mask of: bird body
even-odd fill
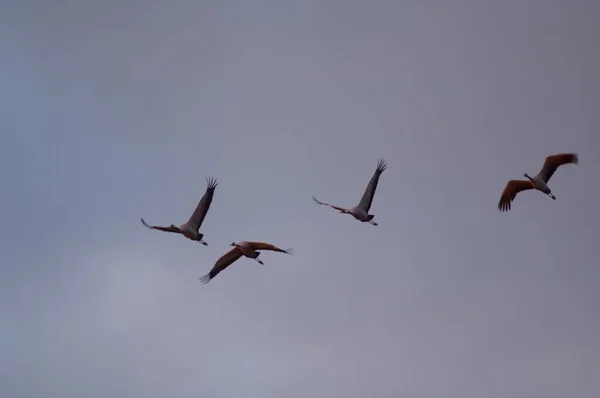
[[[367,222],[371,221],[374,217],[374,215],[367,214],[369,213],[358,206],[355,206],[348,210],[348,213],[354,217],[356,219],[362,222]]]
[[[191,240],[198,241],[202,241],[203,236],[202,232],[201,234],[198,230],[195,230],[193,226],[186,222],[178,227],[181,232],[182,235]]]
[[[236,247],[240,250],[243,255],[249,258],[256,259],[257,259],[261,252],[257,252],[249,241],[242,241],[236,244],[232,242],[232,246]]]
[[[238,243],[233,242],[230,246],[234,247],[218,259],[209,273],[199,278],[203,283],[207,283],[223,270],[243,256],[256,260],[259,264],[264,265],[264,263],[258,258],[260,254],[260,250],[267,250],[291,254],[293,253],[293,249],[289,248],[285,250],[277,247],[268,243],[262,242],[242,241]]]
[[[548,186],[546,182],[541,179],[538,175],[534,176],[535,177],[530,178],[531,183],[534,189],[538,190],[546,194],[551,194],[551,190]]]
[[[141,222],[148,228],[167,232],[178,233],[191,240],[196,241],[206,246],[208,245],[203,239],[204,234],[199,232],[199,229],[202,224],[211,205],[215,190],[218,183],[214,178],[207,178],[207,187],[205,192],[188,221],[178,227],[173,224],[167,227],[148,225],[142,217]]]
[[[386,170],[387,166],[386,162],[381,159],[378,162],[377,168],[368,184],[358,205],[348,209],[343,207],[333,205],[322,202],[313,196],[313,200],[318,204],[327,206],[337,210],[343,214],[350,214],[357,220],[363,222],[367,222],[375,226],[379,224],[373,221],[374,215],[369,214],[380,176],[381,176],[382,172]]]
[[[579,159],[577,153],[560,153],[562,154],[551,155],[546,158],[543,166],[538,174],[532,177],[525,173],[523,176],[528,180],[510,180],[507,184],[501,196],[498,206],[499,211],[507,211],[511,209],[511,204],[519,192],[532,189],[537,190],[545,194],[554,200],[556,199],[548,185],[548,182],[555,172],[557,168],[565,164],[579,164]]]

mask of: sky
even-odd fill
[[[10,398],[160,398],[396,397],[411,398],[597,398],[600,394],[600,270],[597,251],[600,233],[597,176],[600,171],[600,46],[600,3],[595,0],[480,0],[378,1],[339,0],[79,1],[5,0],[0,3],[0,162],[2,229],[0,233],[0,396]],[[556,202],[537,192],[520,193],[508,214],[496,208],[506,181],[538,172],[546,155],[577,151],[581,164],[561,167],[550,181]],[[183,224],[195,208],[210,175],[220,181],[202,229],[207,247],[178,236],[145,229],[138,219],[157,225]],[[198,281],[234,241],[256,240],[296,249],[293,256],[265,251],[262,265],[243,257],[205,286]],[[380,157],[387,161],[371,210],[378,228],[313,203],[311,197],[342,206],[356,205]]]

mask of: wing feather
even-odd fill
[[[141,218],[141,221],[143,225],[150,229],[160,230],[160,231],[176,233],[181,233],[181,231],[175,227],[173,226],[167,226],[169,227],[161,226],[154,226],[147,224],[143,218]]]
[[[498,205],[498,209],[503,212],[511,210],[511,203],[515,198],[518,192],[533,189],[532,183],[528,180],[510,180],[507,184],[502,194]]]
[[[386,170],[387,166],[386,162],[381,158],[378,162],[377,168],[374,174],[370,180],[365,190],[358,206],[366,212],[370,210],[377,187],[379,179],[383,171]]]
[[[313,196],[312,198],[317,204],[327,206],[337,210],[341,212],[347,212],[348,210],[348,209],[341,207],[325,203],[320,201],[315,197]]]
[[[248,242],[252,247],[255,250],[267,250],[291,254],[293,253],[293,248],[283,249],[281,249],[271,244],[264,242]]]
[[[213,267],[210,272],[199,278],[200,281],[206,284],[218,274],[225,269],[230,265],[241,257],[242,257],[242,252],[236,247],[235,247],[226,253],[218,259]]]
[[[214,194],[215,189],[218,184],[217,180],[210,177],[207,180],[207,187],[205,192],[198,204],[194,212],[188,221],[188,224],[198,231],[204,220],[212,202]]]
[[[547,183],[553,175],[557,169],[559,167],[566,164],[579,164],[579,159],[577,153],[562,153],[548,156],[545,160],[542,168],[537,176]]]

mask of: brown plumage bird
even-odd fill
[[[499,211],[509,211],[511,208],[511,204],[514,200],[517,194],[522,191],[534,189],[542,192],[556,201],[556,198],[547,184],[550,179],[553,175],[558,167],[567,164],[579,164],[579,159],[577,153],[561,153],[546,157],[543,167],[536,176],[530,177],[526,172],[523,176],[528,180],[509,180],[501,196],[498,206]]]
[[[244,241],[237,243],[233,242],[230,246],[235,246],[231,250],[219,258],[209,273],[199,278],[203,283],[207,283],[230,265],[243,256],[254,259],[260,264],[265,264],[258,258],[260,254],[259,250],[267,250],[289,254],[293,254],[293,249],[291,248],[284,250],[265,242],[255,242]]]
[[[195,210],[187,222],[177,227],[173,224],[167,227],[163,226],[154,226],[147,224],[143,218],[140,219],[143,225],[150,229],[161,230],[159,231],[176,233],[180,234],[191,240],[196,241],[206,246],[208,245],[203,239],[204,234],[199,232],[199,229],[203,222],[211,205],[216,187],[218,184],[217,180],[212,178],[207,178],[207,187],[204,194],[198,204]]]

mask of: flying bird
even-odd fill
[[[152,226],[146,223],[142,217],[141,222],[148,228],[168,232],[181,234],[190,240],[197,241],[206,246],[208,245],[203,239],[204,234],[200,233],[199,229],[210,207],[214,194],[215,189],[219,182],[210,177],[207,180],[207,187],[205,192],[198,204],[195,210],[187,222],[177,227],[173,224],[167,227],[161,226]]]
[[[313,200],[318,204],[328,206],[344,214],[350,214],[356,219],[362,222],[367,222],[375,226],[379,224],[373,221],[374,215],[368,214],[371,207],[379,179],[383,171],[388,167],[384,160],[380,159],[375,172],[368,184],[358,205],[349,209],[325,203],[320,201],[315,197],[313,195]]]
[[[556,199],[547,184],[559,166],[567,164],[579,164],[579,159],[577,153],[564,153],[547,156],[545,160],[543,167],[536,176],[530,177],[526,172],[523,176],[528,180],[509,180],[501,196],[498,206],[499,211],[509,211],[511,208],[511,203],[519,192],[534,189],[542,192],[554,200]]]
[[[231,250],[219,258],[209,273],[199,278],[199,280],[206,284],[218,274],[241,257],[244,256],[254,259],[260,264],[265,264],[258,258],[261,250],[267,250],[289,254],[293,254],[293,249],[291,248],[284,250],[268,243],[260,242],[255,242],[243,241],[238,243],[233,242],[230,246],[234,246]]]

